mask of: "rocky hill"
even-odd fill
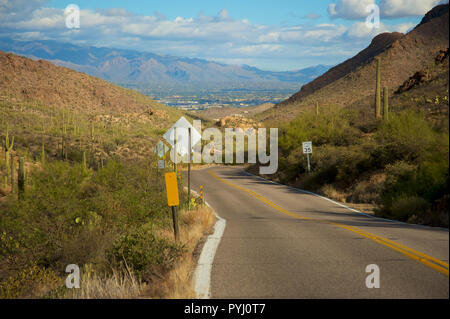
[[[306,108],[311,107],[317,102],[322,106],[339,106],[362,105],[368,107],[373,104],[376,78],[376,57],[381,59],[381,87],[387,87],[391,96],[407,80],[417,72],[427,68],[432,68],[435,63],[435,58],[449,47],[449,21],[448,4],[437,6],[427,13],[421,22],[411,31],[404,35],[398,33],[388,34],[381,34],[374,38],[370,46],[354,57],[333,68],[312,82],[302,87],[300,91],[285,101],[277,105],[278,112],[268,111],[261,114],[258,119],[268,121],[283,121],[293,118]],[[448,77],[448,68],[446,72]]]
[[[280,105],[289,104],[298,101],[331,83],[354,71],[359,67],[367,63],[376,56],[385,50],[397,40],[401,38],[404,34],[395,32],[393,33],[384,33],[379,35],[374,38],[369,46],[355,56],[332,68],[327,72],[314,80],[303,86],[299,92],[295,94],[287,100],[279,104]]]
[[[9,99],[17,102],[26,101],[33,101],[48,106],[75,111],[81,111],[89,113],[139,113],[148,111],[162,118],[168,117],[168,112],[172,112],[171,108],[164,106],[137,92],[119,87],[97,78],[63,67],[56,66],[49,62],[42,60],[37,61],[13,54],[0,51],[0,95],[3,100]]]

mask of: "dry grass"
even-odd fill
[[[112,276],[99,275],[87,269],[83,271],[82,280],[80,285],[80,289],[76,289],[65,297],[67,298],[86,299],[106,299],[155,298],[168,299],[195,298],[195,293],[193,289],[192,277],[196,264],[196,260],[195,251],[202,237],[211,231],[215,218],[214,214],[210,208],[204,206],[185,212],[180,212],[179,220],[180,240],[186,249],[184,253],[171,270],[163,274],[155,276],[150,283],[143,283],[136,278],[130,269],[126,269],[122,271],[113,270]],[[173,240],[173,231],[161,229],[157,233],[158,236]]]
[[[114,269],[112,275],[105,276],[87,272],[82,278],[80,285],[80,289],[74,289],[65,297],[76,299],[128,299],[140,296],[146,285],[138,280],[136,278],[132,272],[127,269],[120,272]]]
[[[143,295],[153,298],[176,299],[195,298],[195,293],[193,289],[192,277],[196,264],[196,259],[195,252],[196,248],[203,236],[209,233],[215,220],[214,214],[210,208],[204,206],[187,212],[181,212],[180,217],[180,240],[187,250],[172,269],[149,285]],[[173,233],[168,230],[159,232],[159,235],[168,238],[173,238]]]
[[[346,199],[347,195],[346,194],[335,189],[336,188],[329,184],[325,184],[320,190],[320,194],[321,192],[324,196],[334,200],[336,200],[343,203],[346,203]]]

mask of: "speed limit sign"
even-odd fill
[[[306,142],[304,142],[302,143],[303,149],[303,153],[306,154],[312,154],[312,142],[310,141]]]

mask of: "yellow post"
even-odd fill
[[[179,205],[179,200],[177,180],[177,176],[175,172],[169,172],[165,174],[166,192],[167,194],[168,206],[170,206],[172,211],[172,215],[174,231],[175,240],[178,241],[178,220],[176,212],[175,207]]]
[[[200,196],[202,203],[204,202],[203,191],[203,185],[200,185]]]

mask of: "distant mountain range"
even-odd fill
[[[327,71],[332,66],[319,65],[295,71],[279,72],[265,71],[254,67],[246,66],[230,65],[199,59],[178,57],[167,55],[162,55],[146,52],[89,46],[81,46],[53,41],[18,41],[7,38],[0,38],[0,50],[17,54],[36,59],[44,59],[57,65],[66,67],[98,77],[117,84],[140,87],[168,85],[173,86],[189,83],[201,85],[219,85],[231,87],[238,86],[269,85],[276,85],[282,87],[298,87],[309,82]]]

